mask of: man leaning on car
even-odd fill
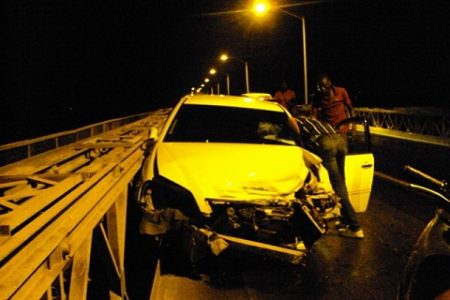
[[[341,216],[340,221],[337,225],[339,234],[343,236],[362,239],[364,235],[353,207],[350,202],[345,182],[344,168],[345,160],[345,156],[348,152],[346,140],[328,123],[301,115],[296,118],[300,131],[300,138],[303,143],[304,147],[318,155],[323,160],[323,164],[328,171],[331,183],[336,193],[341,199]]]

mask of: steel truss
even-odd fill
[[[126,285],[124,264],[126,221],[129,187],[141,166],[144,155],[143,145],[148,137],[151,127],[162,125],[167,113],[157,111],[143,119],[90,138],[5,166],[0,169],[0,299],[87,299],[88,287],[92,282],[92,257],[101,262],[94,266],[108,284],[102,286],[107,292],[109,299],[128,299]]]
[[[399,108],[391,109],[369,108],[355,108],[355,112],[357,116],[365,118],[371,127],[381,128],[409,133],[414,133],[429,136],[438,137],[444,139],[450,139],[450,111],[441,111],[423,108]]]

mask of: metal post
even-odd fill
[[[227,91],[227,95],[230,95],[230,78],[229,74],[226,74],[226,79]]]
[[[279,8],[279,12],[280,11],[284,13],[297,19],[300,19],[302,24],[302,40],[303,68],[304,90],[304,100],[305,104],[309,104],[308,97],[308,87],[307,66],[307,59],[306,32],[306,26],[305,17],[303,16],[299,16],[292,13],[283,9]]]
[[[304,97],[305,105],[309,104],[308,97],[308,86],[307,67],[307,59],[306,40],[306,27],[305,18],[303,15],[301,18],[302,26],[302,30],[303,58],[303,67],[304,87]]]
[[[220,95],[220,84],[221,83],[217,82],[217,95]]]
[[[246,93],[249,93],[250,89],[249,84],[249,76],[248,65],[247,61],[244,62],[245,66],[245,71],[246,87]]]

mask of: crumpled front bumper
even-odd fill
[[[207,245],[213,254],[217,256],[227,249],[234,251],[250,253],[288,262],[294,264],[299,264],[306,255],[307,250],[302,241],[297,242],[289,247],[278,246],[274,245],[236,237],[217,233],[205,228],[200,228],[191,225],[190,227],[192,240],[194,244],[198,245],[200,244]]]

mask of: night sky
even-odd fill
[[[219,0],[48,1],[2,0],[1,5],[1,144],[8,142],[78,127],[99,121],[173,105],[180,97],[202,82],[209,68],[214,66],[218,68],[222,92],[225,92],[225,72],[230,73],[232,94],[239,94],[245,91],[243,64],[236,59],[223,66],[217,60],[220,53],[226,51],[231,55],[249,62],[251,91],[273,92],[285,78],[301,98],[303,94],[301,43],[301,21],[281,13],[273,13],[266,19],[256,20],[251,14],[241,11],[249,6],[249,1]],[[450,6],[447,1],[360,0],[350,1],[316,1],[309,5],[286,7],[289,12],[306,17],[309,84],[312,93],[316,75],[323,72],[329,73],[335,84],[346,87],[356,107],[430,106],[448,108],[450,104]],[[302,2],[277,1],[279,5]]]

